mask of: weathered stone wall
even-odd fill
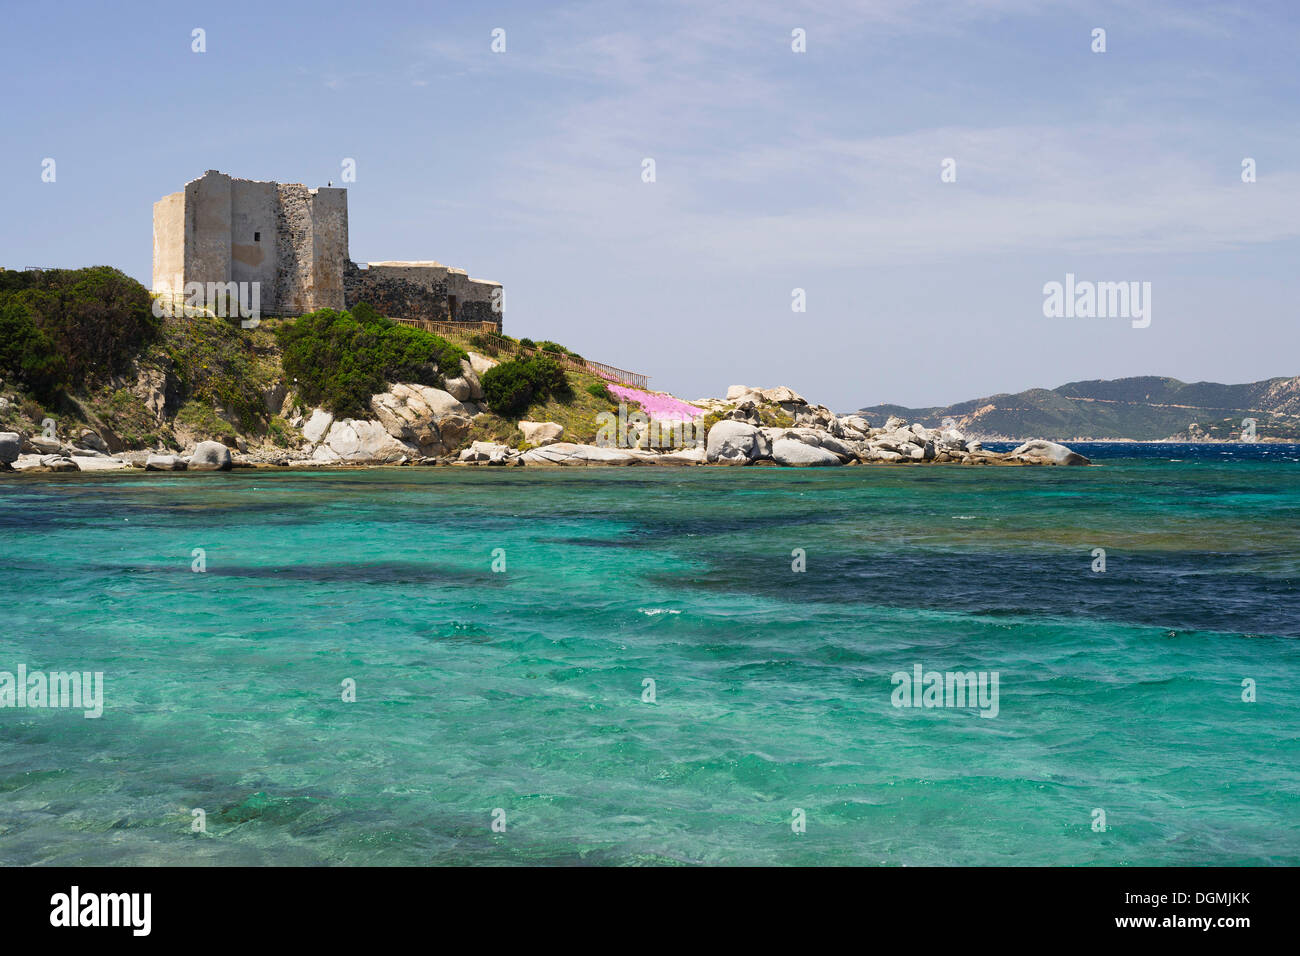
[[[185,236],[186,228],[185,205],[185,194],[183,190],[167,196],[155,203],[153,208],[154,238],[152,288],[156,291],[180,294],[183,290],[185,269]]]
[[[393,316],[492,323],[500,330],[502,315],[493,309],[493,295],[501,288],[498,283],[472,279],[463,271],[432,262],[383,262],[359,269],[348,257],[347,190],[340,188],[309,189],[303,185],[236,179],[212,170],[154,205],[154,291],[181,293],[187,283],[260,283],[260,306],[264,312],[292,314],[326,307],[340,309],[363,300]]]
[[[279,240],[276,247],[277,265],[277,303],[280,308],[290,312],[309,311],[316,307],[310,297],[313,284],[313,249],[310,194],[306,186],[275,184],[277,199],[275,207]]]
[[[229,281],[231,272],[231,177],[216,171],[208,171],[204,176],[185,185],[186,226],[185,241],[185,282],[197,281],[204,283]]]
[[[231,280],[237,282],[260,282],[260,306],[264,311],[273,312],[278,308],[278,271],[277,250],[279,242],[279,227],[277,211],[278,198],[275,183],[236,179],[232,181],[231,246]]]
[[[348,256],[347,190],[340,188],[319,188],[310,191],[312,199],[312,239],[313,275],[312,298],[316,308],[325,307],[339,309],[345,308],[344,271]]]
[[[369,263],[365,268],[348,261],[345,271],[345,298],[348,306],[364,301],[386,315],[442,321],[488,322],[501,330],[503,315],[493,310],[493,291],[501,288],[499,283],[470,279],[465,271],[448,267],[436,262],[390,262]]]

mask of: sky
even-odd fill
[[[601,3],[52,3],[7,5],[0,49],[5,64],[0,155],[0,266],[112,265],[150,284],[152,203],[212,168],[243,178],[348,187],[351,256],[358,261],[434,259],[505,284],[505,332],[560,342],[590,358],[650,375],[651,386],[689,399],[724,393],[728,385],[787,386],[840,412],[878,403],[927,406],[1085,379],[1149,374],[1234,383],[1300,373],[1300,73],[1300,7],[1287,3],[836,0]],[[1046,317],[1044,286],[1076,281],[1150,283],[1150,325],[1119,317]],[[355,161],[355,182],[341,181],[346,160]]]

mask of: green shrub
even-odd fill
[[[592,396],[596,398],[616,405],[617,401],[606,385],[601,382],[593,382],[587,386],[586,390]]]
[[[522,363],[525,367],[529,382],[538,398],[553,395],[557,397],[565,397],[572,393],[563,367],[549,356],[537,355],[527,359]]]
[[[276,333],[283,351],[282,363],[285,371],[297,380],[298,393],[305,402],[322,405],[338,417],[367,415],[371,395],[384,391],[390,382],[406,382],[441,387],[446,375],[460,375],[460,362],[468,357],[464,350],[429,332],[389,321],[363,302],[348,313],[323,308],[280,327]]]
[[[561,398],[569,396],[572,391],[563,368],[554,360],[544,355],[504,362],[486,371],[480,378],[487,406],[496,414],[505,416],[521,413],[535,400],[540,400],[552,395]]]
[[[480,378],[485,401],[489,408],[498,415],[507,416],[522,412],[528,405],[533,395],[533,388],[523,361],[507,361],[499,364],[487,370]]]
[[[66,363],[62,355],[58,354],[48,335],[38,327],[26,306],[18,301],[0,302],[0,376],[14,379],[45,401],[54,401],[65,380]]]
[[[555,342],[549,340],[545,340],[536,344],[537,348],[543,351],[566,356],[573,360],[580,362],[584,361],[581,356],[569,349]]]
[[[82,269],[0,272],[0,310],[4,310],[0,335],[0,369],[49,398],[67,387],[80,387],[124,370],[141,349],[156,338],[162,323],[153,313],[151,296],[141,284],[112,267],[101,266]]]
[[[521,338],[517,341],[519,345],[530,348],[535,348],[537,347],[535,342],[529,338]]]

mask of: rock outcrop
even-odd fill
[[[343,462],[379,464],[402,463],[419,454],[419,450],[413,445],[395,438],[380,423],[368,420],[342,419],[333,422],[329,429],[312,451],[311,460],[320,463]]]
[[[389,391],[371,397],[371,409],[389,436],[411,447],[408,453],[428,457],[442,457],[454,454],[465,441],[472,426],[472,417],[478,411],[463,403],[446,390],[415,384],[395,384]]]
[[[536,422],[522,420],[518,422],[518,427],[522,433],[526,442],[535,446],[543,445],[559,440],[564,430],[562,426],[553,422]]]
[[[187,465],[184,459],[178,456],[169,454],[164,455],[150,454],[144,464],[145,471],[178,471],[185,470]]]
[[[709,431],[706,444],[706,460],[710,463],[743,465],[771,456],[771,442],[767,435],[758,427],[750,423],[732,420],[726,420],[717,422]]]
[[[772,443],[772,459],[781,465],[801,467],[806,466],[837,466],[842,464],[840,457],[830,450],[792,438],[779,438]]]
[[[8,466],[17,461],[21,453],[22,442],[20,434],[13,432],[0,432],[0,465]]]
[[[203,441],[198,443],[188,461],[188,470],[198,471],[217,470],[230,470],[232,466],[232,460],[229,448],[223,444],[213,441]]]
[[[1091,463],[1089,459],[1058,443],[1042,440],[1031,440],[1020,445],[1009,454],[1015,456],[1046,459],[1055,464],[1066,465],[1086,465]]]
[[[824,406],[814,405],[788,387],[767,388],[733,385],[727,391],[727,399],[703,399],[697,403],[719,419],[707,435],[707,462],[721,464],[759,464],[767,462],[793,467],[869,464],[936,463],[987,464],[1089,464],[1088,459],[1059,444],[1040,440],[1028,442],[1008,454],[986,452],[978,441],[969,441],[955,427],[933,429],[892,416],[876,428],[861,414],[838,416]],[[793,422],[793,427],[773,426],[773,421]]]

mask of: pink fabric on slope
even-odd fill
[[[607,387],[613,395],[623,401],[640,405],[651,419],[688,421],[696,419],[704,414],[703,410],[673,397],[611,384]]]

